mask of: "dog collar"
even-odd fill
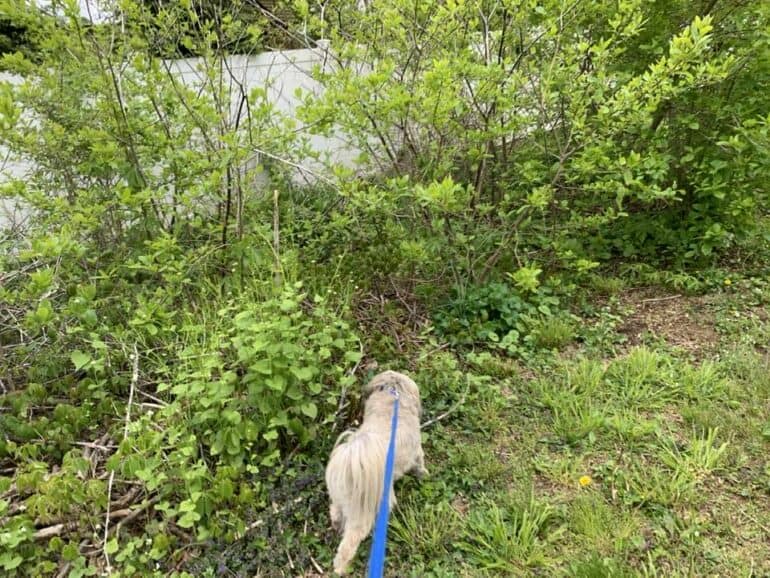
[[[397,388],[394,386],[383,385],[378,388],[381,392],[386,390],[392,395],[396,398],[399,398],[399,394]]]

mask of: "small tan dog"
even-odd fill
[[[386,371],[375,376],[364,388],[364,395],[368,395],[365,406],[363,423],[359,429],[345,432],[338,439],[327,466],[325,476],[330,498],[330,515],[333,528],[344,533],[334,560],[334,572],[344,574],[358,547],[372,529],[384,484],[385,464],[390,437],[392,416],[396,391],[399,398],[399,409],[393,477],[394,482],[409,472],[419,477],[427,476],[420,436],[420,419],[422,411],[418,387],[414,381],[405,375],[394,371]],[[396,503],[394,491],[391,486],[390,505],[391,511]]]

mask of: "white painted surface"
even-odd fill
[[[264,89],[267,94],[267,101],[280,113],[292,118],[300,102],[297,97],[297,91],[320,93],[322,86],[312,78],[313,67],[318,66],[328,69],[333,61],[322,46],[317,49],[278,51],[249,56],[231,56],[221,66],[223,82],[230,96],[230,117],[228,122],[234,125],[241,93],[249,93],[256,88]],[[325,157],[331,163],[353,167],[359,152],[339,135],[328,137],[310,134],[304,127],[298,125],[297,134],[307,138],[311,149]],[[171,61],[169,68],[186,86],[196,89],[202,85],[204,64],[198,57]],[[9,178],[23,178],[32,166],[21,159],[8,157],[8,150],[0,146],[0,182]],[[303,161],[300,168],[292,168],[293,179],[298,182],[311,182],[328,175],[326,163]],[[0,199],[0,230],[16,223],[23,214],[10,199]],[[0,81],[20,82],[21,78],[0,72]],[[259,156],[255,150],[255,163],[259,163]]]

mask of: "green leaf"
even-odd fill
[[[105,552],[110,555],[111,555],[117,552],[119,548],[119,546],[117,538],[113,538],[105,544]]]
[[[282,375],[275,375],[265,380],[265,384],[271,389],[278,391],[282,391],[286,384],[286,378]]]
[[[69,543],[62,548],[62,559],[66,561],[71,562],[75,560],[79,557],[79,553],[77,544]]]
[[[304,398],[306,396],[301,389],[297,386],[293,386],[286,391],[286,396],[290,399],[294,401],[298,401]]]
[[[253,363],[249,366],[249,370],[263,375],[271,375],[273,371],[271,361],[268,359],[263,359]]]
[[[191,512],[195,510],[197,506],[196,507],[196,502],[188,499],[181,502],[178,508],[179,512]]]
[[[180,517],[177,521],[177,525],[183,528],[190,528],[194,526],[201,518],[200,514],[194,511],[188,511]]]
[[[301,406],[301,412],[305,415],[311,419],[315,419],[317,417],[318,411],[317,407],[314,403],[310,402]]]
[[[231,423],[236,425],[240,423],[242,418],[240,413],[236,411],[232,410],[224,410],[222,413],[222,417],[227,421]]]
[[[80,370],[90,363],[92,359],[90,355],[79,350],[75,350],[71,355],[70,358],[74,365],[76,370]]]
[[[347,362],[356,363],[360,361],[362,357],[361,351],[348,351],[344,354],[344,358]]]
[[[0,562],[5,570],[12,570],[19,567],[24,560],[25,559],[18,555],[12,557],[10,553],[7,553],[0,557]]]
[[[6,570],[11,570],[15,569],[23,562],[23,558],[18,555],[12,556],[11,553],[4,553],[0,558],[0,565]]]
[[[306,381],[310,380],[314,376],[317,371],[315,367],[301,367],[291,366],[290,369],[291,373],[300,381]]]

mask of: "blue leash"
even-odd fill
[[[395,447],[399,405],[399,396],[396,388],[391,388],[390,393],[395,397],[392,416],[391,433],[385,467],[384,487],[375,523],[375,527],[370,556],[368,578],[382,578],[384,570],[389,512],[389,499],[392,483],[395,455]]]

